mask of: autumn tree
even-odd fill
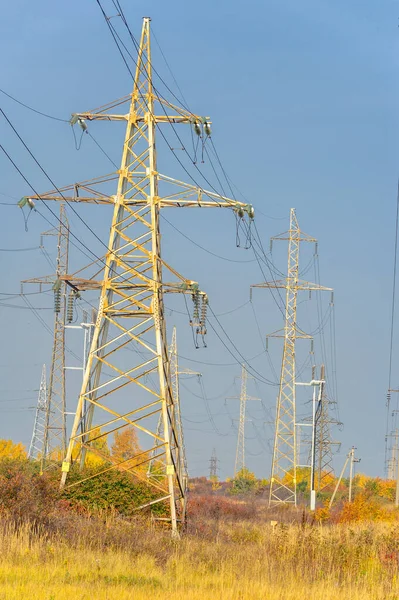
[[[248,468],[244,467],[244,468],[237,472],[232,482],[232,487],[230,491],[231,494],[245,494],[257,491],[258,485],[259,485],[254,473],[250,472]]]
[[[144,460],[144,457],[140,457],[140,459],[136,459],[136,457],[141,451],[136,430],[134,426],[127,426],[115,433],[114,440],[111,451],[111,455],[114,460],[119,463],[124,463],[124,466],[131,468]]]
[[[22,460],[27,458],[27,454],[25,448],[21,442],[15,443],[11,440],[0,439],[0,460],[7,459],[13,459]]]
[[[97,467],[102,465],[106,463],[109,456],[110,452],[108,445],[107,434],[103,435],[100,427],[95,427],[97,428],[93,429],[89,436],[90,443],[86,459],[86,466],[91,467]]]

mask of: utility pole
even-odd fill
[[[83,332],[83,345],[82,366],[65,366],[65,370],[76,370],[82,372],[82,379],[84,376],[88,358],[89,350],[91,346],[94,326],[97,318],[96,309],[93,308],[91,312],[91,322],[88,322],[88,315],[87,311],[83,311],[83,319],[80,325],[66,325],[65,329],[79,330]],[[84,433],[84,431],[90,429],[93,413],[91,409],[92,405],[85,402],[83,406],[83,412],[81,424],[81,433]],[[81,459],[83,463],[86,452],[86,448],[83,446]],[[71,306],[71,296],[69,296],[68,303],[68,310]],[[66,415],[75,415],[75,413],[67,412]],[[68,322],[73,320],[68,318]]]
[[[31,441],[28,453],[28,459],[41,460],[44,450],[44,443],[47,409],[48,402],[46,376],[46,366],[43,365],[37,405],[33,430]]]
[[[212,454],[210,460],[210,480],[214,480],[217,478],[218,462],[217,456],[215,448],[213,448]]]
[[[321,400],[323,392],[323,388],[325,383],[324,379],[322,380],[316,380],[312,379],[309,383],[303,382],[296,382],[295,385],[300,386],[313,386],[312,409],[312,421],[311,426],[312,428],[310,462],[311,473],[310,482],[310,510],[315,511],[316,501],[315,479],[316,445],[316,431],[317,415],[320,410]],[[317,403],[316,400],[316,385],[319,389]]]
[[[236,477],[239,472],[245,469],[245,433],[246,411],[246,402],[249,400],[260,400],[258,399],[247,395],[247,382],[248,376],[245,364],[243,364],[242,367],[240,400],[240,413],[237,442],[235,463],[234,476]],[[227,399],[237,399],[237,397],[231,397]]]
[[[276,236],[272,240],[288,240],[288,269],[286,279],[252,285],[251,288],[286,289],[285,314],[285,325],[283,330],[274,333],[269,337],[279,337],[284,339],[284,346],[276,415],[275,433],[270,483],[269,504],[284,502],[296,504],[296,480],[297,458],[296,427],[296,394],[295,390],[296,372],[296,339],[301,338],[308,339],[312,338],[297,327],[297,300],[298,292],[302,290],[332,290],[325,287],[299,279],[299,255],[301,242],[317,243],[316,239],[300,231],[294,207],[290,211],[290,227],[288,231]]]
[[[60,462],[65,454],[67,441],[66,424],[66,392],[65,369],[65,326],[67,319],[67,309],[73,297],[73,292],[68,300],[67,295],[66,283],[64,279],[68,270],[69,238],[69,225],[65,210],[65,205],[61,202],[60,207],[59,225],[55,228],[43,233],[44,236],[57,236],[57,244],[56,272],[52,275],[25,280],[21,283],[39,284],[41,290],[43,285],[52,285],[54,292],[54,329],[48,393],[47,409],[45,423],[43,450],[41,457],[41,467],[42,471],[52,464]]]
[[[351,457],[352,449],[347,455],[343,466],[339,477],[337,482],[333,493],[330,499],[329,506],[330,510],[331,508],[336,494],[342,479],[344,473],[347,467],[347,465]]]
[[[350,454],[350,469],[349,484],[349,488],[348,501],[352,503],[352,491],[353,479],[354,467],[354,463],[359,463],[361,459],[355,458],[355,447],[352,447]]]
[[[355,458],[355,447],[352,447],[348,453],[340,474],[339,478],[337,482],[329,503],[329,508],[331,508],[334,501],[335,497],[343,476],[346,470],[348,464],[350,461],[349,493],[348,500],[350,503],[352,499],[352,489],[353,471],[353,467],[354,463],[358,463],[361,459]]]
[[[156,132],[164,124],[190,124],[198,134],[211,135],[211,124],[208,118],[195,115],[161,97],[153,86],[150,38],[150,18],[144,17],[132,94],[89,112],[73,115],[71,122],[87,129],[87,121],[102,120],[126,123],[126,130],[120,169],[116,173],[61,188],[62,196],[68,201],[108,205],[113,211],[109,240],[105,245],[107,250],[103,260],[105,267],[102,274],[86,279],[69,276],[64,279],[76,290],[100,289],[99,309],[90,351],[67,452],[62,467],[61,488],[66,485],[73,458],[83,456],[82,448],[97,455],[101,454],[96,447],[97,436],[109,436],[128,426],[136,427],[143,451],[136,455],[133,467],[112,457],[107,457],[113,468],[129,472],[149,485],[154,498],[137,508],[163,504],[167,509],[166,519],[170,524],[173,536],[178,536],[178,524],[182,519],[182,506],[187,492],[180,476],[178,455],[181,448],[174,415],[175,411],[167,343],[164,301],[164,293],[184,293],[193,297],[195,313],[201,316],[192,320],[192,325],[201,336],[206,332],[202,316],[208,300],[196,282],[183,277],[161,257],[160,212],[166,207],[219,207],[233,209],[239,218],[253,218],[253,207],[161,174],[157,167]],[[101,434],[96,435],[94,425],[86,427],[82,420],[84,403],[92,405],[100,415]],[[143,468],[154,457],[163,474],[147,478]],[[58,190],[39,195],[43,201],[62,200]],[[156,432],[160,412],[162,416],[162,432]],[[73,482],[74,487],[86,478],[83,470],[80,479]],[[113,181],[117,186],[114,194],[108,194]],[[129,348],[135,350],[128,355],[124,352]],[[128,102],[128,110],[120,108]],[[98,475],[109,468],[108,464]]]

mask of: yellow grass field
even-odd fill
[[[23,525],[18,529],[4,524],[0,539],[0,600],[146,600],[170,598],[177,600],[255,600],[296,600],[302,599],[327,600],[339,598],[347,600],[395,600],[399,598],[398,561],[399,529],[397,525],[378,523],[353,526],[343,525],[324,526],[278,525],[274,531],[270,525],[224,524],[212,540],[192,535],[184,537],[179,543],[172,543],[167,534],[157,531],[147,531],[127,523],[105,524],[98,540],[93,526],[87,523],[88,532],[68,540],[59,533],[51,535],[34,531],[31,526]],[[107,535],[116,528],[119,532],[130,526],[132,535],[137,537],[137,548],[133,542],[126,550],[118,548],[117,536],[111,541]]]

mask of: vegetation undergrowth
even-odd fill
[[[58,490],[59,470],[49,471],[40,476],[37,464],[21,457],[0,458],[0,598],[39,600],[89,600],[159,599],[169,597],[185,600],[229,599],[234,600],[282,600],[350,598],[356,600],[397,600],[399,596],[399,513],[389,501],[391,485],[384,482],[360,479],[354,487],[355,495],[353,503],[344,501],[344,488],[337,504],[331,511],[321,496],[316,514],[311,514],[302,506],[296,509],[285,505],[269,509],[267,503],[267,482],[256,481],[249,473],[242,473],[236,482],[216,482],[201,478],[191,482],[188,509],[188,524],[179,542],[173,541],[168,530],[154,526],[150,512],[138,513],[134,507],[150,494],[144,484],[121,472],[114,471],[63,493]],[[306,488],[300,498],[306,501]],[[91,465],[92,474],[99,465]]]

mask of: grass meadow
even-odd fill
[[[123,521],[116,517],[92,518],[66,516],[51,525],[37,526],[27,523],[19,525],[3,522],[0,537],[0,598],[6,600],[28,599],[33,600],[142,600],[172,598],[176,600],[222,599],[227,600],[291,600],[302,599],[327,600],[339,598],[358,600],[393,600],[399,598],[398,563],[399,525],[391,523],[377,523],[348,525],[290,524],[251,523],[246,521],[216,522],[201,523],[198,531],[189,532],[178,542],[172,542],[168,533],[149,528],[143,524]]]
[[[399,512],[392,503],[393,483],[359,478],[353,503],[346,502],[346,488],[331,512],[319,498],[320,507],[313,516],[305,509],[306,497],[302,498],[300,509],[283,505],[270,509],[261,489],[236,495],[235,488],[202,479],[190,483],[187,529],[178,542],[172,541],[169,530],[154,526],[150,513],[135,512],[135,501],[141,501],[143,490],[136,481],[119,472],[107,477],[90,479],[91,485],[74,493],[58,492],[58,472],[40,475],[37,466],[26,460],[0,460],[0,600],[154,600],[170,598],[174,600],[329,600],[340,598],[347,600],[399,600]]]

